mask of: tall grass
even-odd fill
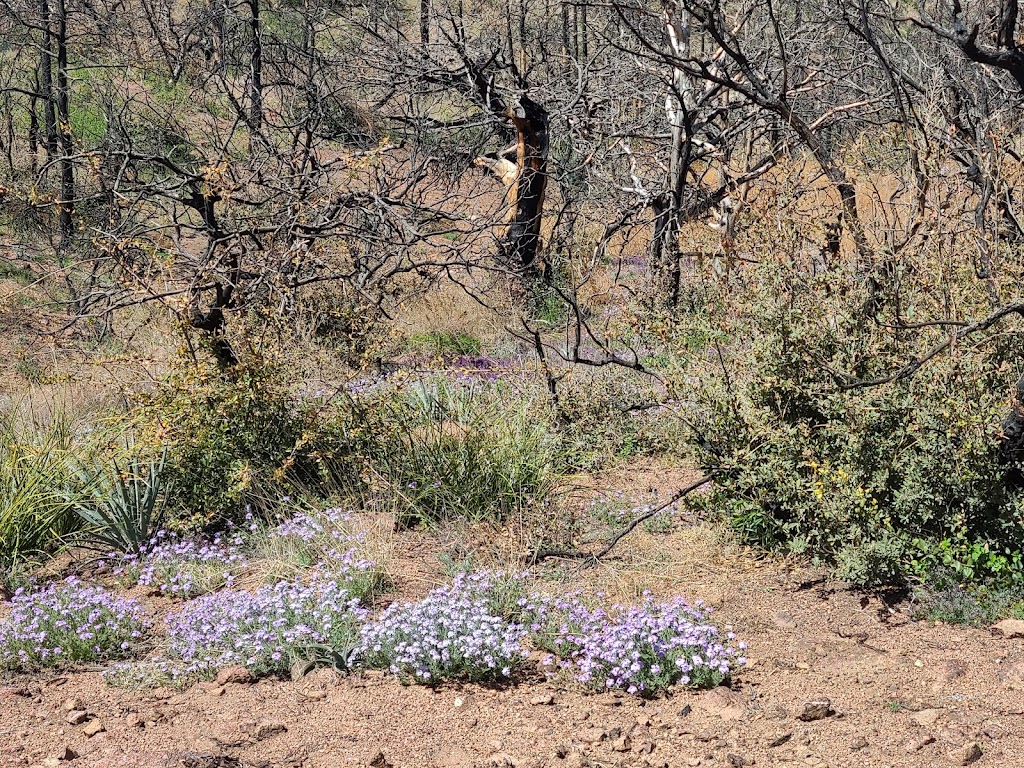
[[[101,391],[80,387],[70,390],[34,387],[17,397],[0,399],[0,575],[4,580],[23,566],[57,550],[83,524],[75,508],[88,500],[93,490],[80,477],[80,467],[107,461],[113,455],[109,447],[117,443],[108,429],[97,427],[110,405]]]
[[[400,522],[405,524],[428,523],[445,519],[498,521],[545,498],[551,491],[563,465],[557,439],[538,415],[538,405],[505,387],[466,387],[438,381],[417,383],[408,390],[402,413],[396,416],[396,427],[389,440],[382,441],[372,463],[386,480],[397,501]]]
[[[0,563],[15,561],[31,554],[49,550],[80,525],[74,505],[80,499],[72,459],[80,455],[80,434],[74,420],[66,410],[56,410],[46,421],[20,414],[12,407],[0,413]]]

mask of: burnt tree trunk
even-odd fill
[[[59,206],[59,226],[62,250],[70,247],[73,234],[73,217],[75,194],[75,186],[73,152],[73,141],[70,122],[70,86],[68,78],[67,15],[65,0],[57,0],[55,40],[57,51],[56,113],[60,155],[61,187]]]
[[[247,4],[250,11],[250,33],[252,37],[250,52],[249,109],[249,122],[252,129],[257,130],[261,127],[263,120],[263,57],[260,0],[248,0]]]
[[[43,109],[45,132],[45,145],[49,159],[56,158],[58,151],[57,125],[52,82],[53,78],[51,17],[48,0],[40,0],[40,20],[41,32],[39,89],[43,104]]]
[[[506,110],[506,115],[516,130],[516,163],[518,170],[509,192],[510,213],[502,238],[502,251],[507,263],[529,276],[535,276],[544,270],[540,261],[542,216],[547,180],[547,163],[549,146],[547,110],[529,97],[523,96]]]

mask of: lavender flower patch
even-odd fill
[[[87,586],[71,577],[64,582],[33,593],[18,590],[11,602],[13,606],[11,613],[0,625],[0,669],[28,669],[126,657],[146,630],[147,622],[142,606],[135,600],[118,597],[100,588]]]
[[[344,584],[351,597],[363,599],[381,590],[387,581],[384,567],[365,555],[368,544],[368,533],[360,527],[360,521],[355,512],[332,508],[316,513],[300,512],[270,529],[261,544],[261,555],[276,564],[275,575],[295,577],[304,569],[314,566],[326,571]]]
[[[532,594],[521,601],[524,622],[529,632],[529,641],[534,648],[549,652],[550,656],[545,663],[552,666],[559,659],[571,659],[585,648],[588,637],[602,631],[610,619],[604,610],[587,605],[580,590],[563,596]]]
[[[364,666],[388,669],[405,682],[432,684],[453,678],[475,681],[491,681],[508,678],[528,653],[521,643],[527,631],[521,624],[510,622],[494,612],[496,608],[514,606],[494,591],[490,575],[485,573],[471,576],[459,575],[450,586],[434,589],[421,602],[392,605],[375,621],[364,627],[357,655]]]
[[[643,604],[635,607],[616,606],[610,614],[587,609],[574,598],[549,604],[547,614],[540,605],[538,628],[531,633],[538,645],[554,652],[552,662],[568,672],[580,683],[595,690],[619,689],[631,694],[651,695],[675,685],[697,688],[714,687],[726,679],[734,668],[743,665],[745,644],[736,642],[732,632],[722,636],[718,629],[707,622],[709,611],[701,603],[691,606],[681,599],[658,603],[646,594]],[[551,632],[560,620],[561,626]]]
[[[366,612],[348,591],[344,582],[323,573],[308,584],[292,581],[264,587],[254,592],[223,591],[199,598],[166,619],[169,645],[168,671],[172,677],[205,678],[226,666],[241,665],[258,675],[286,672],[295,659],[316,657],[319,651],[330,649],[346,656],[359,639],[359,625],[366,617]]]
[[[149,543],[140,556],[124,555],[115,572],[136,584],[157,589],[163,594],[183,598],[192,598],[232,584],[237,573],[246,562],[242,550],[242,538],[237,533],[226,538],[218,536],[209,541],[193,539],[183,539],[161,530]]]

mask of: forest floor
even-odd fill
[[[914,620],[906,607],[845,588],[804,564],[765,558],[738,545],[709,523],[682,521],[667,533],[635,532],[621,542],[608,561],[585,569],[570,563],[558,573],[567,586],[604,590],[626,601],[647,588],[662,597],[680,595],[714,606],[713,621],[747,641],[749,662],[727,686],[704,692],[680,691],[649,701],[624,695],[592,694],[533,675],[506,688],[472,685],[410,686],[373,672],[346,676],[320,669],[300,679],[198,684],[188,689],[127,690],[106,685],[97,670],[11,679],[0,685],[0,767],[68,765],[95,768],[255,766],[413,768],[637,766],[821,766],[1024,765],[1024,640],[981,630]],[[472,550],[472,529],[396,532],[395,579],[399,598],[418,596],[443,579],[439,554]],[[594,487],[652,490],[663,498],[681,478],[656,466],[642,463],[587,480]]]

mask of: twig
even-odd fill
[[[589,565],[595,564],[608,554],[620,541],[644,521],[654,516],[713,479],[719,473],[716,469],[682,489],[677,491],[663,503],[657,507],[633,519],[629,524],[616,534],[596,553],[573,550],[539,549],[528,557],[528,563],[536,564],[545,559],[554,558],[583,560]]]

